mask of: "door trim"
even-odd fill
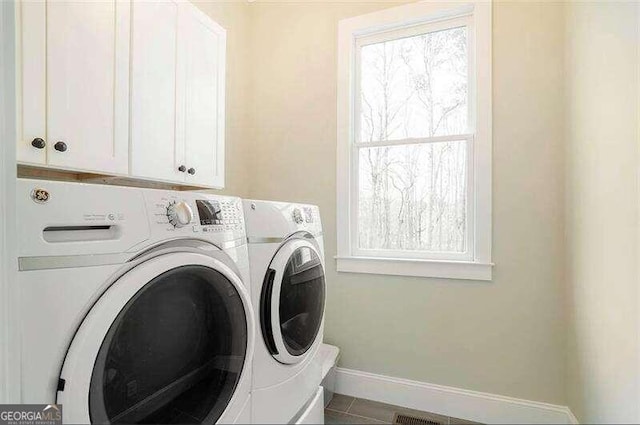
[[[65,406],[63,419],[65,423],[90,423],[89,404],[89,392],[94,365],[102,343],[115,319],[130,299],[141,289],[155,278],[165,272],[175,268],[187,265],[200,265],[211,268],[223,274],[236,288],[244,305],[247,322],[247,348],[243,368],[238,381],[238,387],[251,368],[254,345],[255,323],[249,295],[240,278],[234,270],[219,260],[203,254],[188,252],[173,252],[154,257],[141,263],[118,278],[93,305],[78,328],[70,344],[62,366],[60,378],[65,380],[65,389],[57,393],[56,402]],[[235,392],[223,412],[221,418],[225,415],[239,394]]]

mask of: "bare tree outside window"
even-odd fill
[[[463,26],[366,45],[360,49],[360,103],[357,141],[359,166],[358,175],[358,248],[367,250],[400,250],[461,253],[467,251],[467,204],[468,142],[465,138],[437,141],[436,137],[463,135],[468,132],[468,72],[467,27]],[[397,142],[386,146],[376,146],[376,142]]]

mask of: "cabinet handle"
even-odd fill
[[[194,175],[196,171],[195,168],[189,168],[187,172],[191,175]]]
[[[61,141],[59,141],[54,144],[54,149],[60,152],[65,152],[67,149],[67,144]]]
[[[180,172],[184,172],[186,171],[186,167],[184,165],[180,165],[178,168],[178,169]]]
[[[36,148],[38,149],[42,149],[45,148],[46,144],[45,140],[41,138],[36,138],[32,140],[31,145]]]

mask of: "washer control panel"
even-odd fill
[[[219,196],[197,193],[161,192],[148,197],[148,204],[152,212],[151,223],[156,232],[161,231],[188,233],[195,233],[244,232],[244,222],[241,199],[232,197]]]
[[[215,199],[196,199],[197,212],[200,226],[204,232],[210,231],[239,230],[243,229],[243,214],[240,200],[235,198],[217,198]]]

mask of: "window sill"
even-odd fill
[[[492,280],[492,263],[486,263],[467,261],[450,261],[392,258],[336,256],[337,272],[344,272],[389,275],[408,276],[476,280],[488,281]]]

